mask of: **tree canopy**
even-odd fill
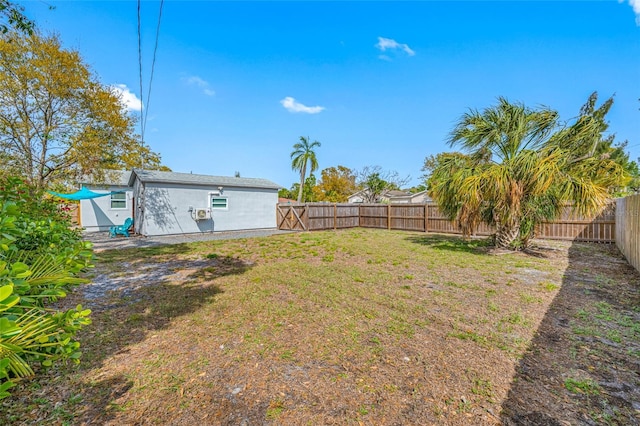
[[[11,2],[7,0],[0,0],[0,33],[6,34],[11,29],[25,33],[30,34],[33,32],[35,26],[34,22],[29,19],[23,14],[24,8],[15,4],[15,2]]]
[[[139,142],[134,132],[134,118],[129,115],[115,91],[101,84],[84,63],[79,52],[63,48],[58,36],[43,36],[36,32],[31,35],[9,32],[0,37],[0,143],[1,173],[23,177],[29,183],[40,188],[52,184],[73,183],[81,176],[90,174],[99,180],[105,169],[113,169],[137,167],[160,168],[160,156]]]
[[[561,127],[557,112],[545,107],[530,109],[519,103],[511,103],[504,98],[498,98],[498,104],[481,111],[472,110],[462,116],[450,136],[450,145],[460,147],[463,152],[445,153],[426,160],[425,167],[430,173],[428,184],[430,195],[449,218],[458,220],[465,234],[471,234],[482,219],[496,226],[496,245],[500,247],[522,247],[527,245],[539,222],[556,218],[566,202],[584,214],[592,214],[603,208],[610,198],[610,189],[627,185],[628,176],[623,167],[609,157],[611,142],[603,133],[608,128],[604,119],[613,101],[609,99],[596,109],[597,95],[594,93],[580,111],[580,115],[569,124]]]
[[[375,203],[380,201],[382,195],[389,190],[397,190],[406,185],[410,178],[409,176],[405,177],[401,177],[397,171],[384,171],[381,166],[366,166],[357,173],[357,183],[359,187],[363,191],[362,195],[364,202],[371,203]]]
[[[356,175],[350,168],[341,165],[335,167],[330,167],[322,170],[320,182],[314,189],[316,193],[316,197],[319,201],[338,202],[346,202],[349,196],[356,192],[358,188],[356,184]]]

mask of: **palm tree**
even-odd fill
[[[453,220],[457,219],[468,236],[482,219],[496,226],[495,242],[497,247],[522,247],[527,245],[534,232],[536,224],[543,220],[550,220],[558,216],[563,205],[568,202],[577,210],[584,214],[594,214],[609,201],[608,189],[627,180],[623,168],[605,156],[594,157],[594,148],[602,139],[602,122],[604,115],[595,114],[594,109],[584,108],[574,125],[559,130],[557,113],[547,108],[532,110],[521,104],[512,104],[500,97],[498,104],[481,112],[471,111],[463,116],[451,134],[449,144],[460,146],[465,153],[441,154],[429,180],[431,195],[439,204],[443,213]],[[610,104],[606,103],[601,108],[609,109]]]
[[[307,169],[307,164],[310,163],[310,173],[312,173],[319,168],[314,148],[320,147],[321,143],[317,141],[310,142],[310,138],[301,136],[300,141],[293,146],[294,150],[291,154],[292,164],[292,169],[300,172],[300,183],[297,201],[299,204],[302,200],[302,195]]]

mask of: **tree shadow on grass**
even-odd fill
[[[172,319],[193,313],[205,305],[215,304],[216,296],[224,292],[216,283],[217,278],[245,273],[252,265],[235,258],[221,256],[211,259],[181,260],[166,261],[163,255],[175,255],[186,249],[178,246],[163,246],[146,253],[136,252],[135,256],[130,252],[106,253],[104,258],[124,262],[126,258],[137,266],[121,269],[98,263],[97,272],[86,288],[80,287],[62,302],[68,306],[80,303],[92,310],[92,324],[84,328],[77,336],[82,345],[83,356],[79,367],[60,366],[26,384],[15,392],[15,403],[0,411],[0,423],[13,423],[16,418],[30,424],[28,406],[20,407],[19,401],[33,400],[33,388],[43,389],[43,399],[48,402],[39,405],[39,417],[48,419],[52,424],[62,420],[59,413],[65,413],[76,421],[88,424],[101,424],[109,421],[120,408],[115,401],[133,387],[133,378],[115,373],[88,382],[86,378],[92,376],[114,355],[126,353],[132,345],[142,342],[155,332],[170,327]],[[99,291],[90,288],[97,285],[101,287]],[[160,255],[157,259],[151,255]]]
[[[526,425],[603,424],[640,425],[640,309],[640,274],[627,263],[615,246],[574,242],[569,250],[569,263],[564,273],[561,287],[547,311],[528,349],[516,368],[516,373],[506,399],[502,405],[502,420],[505,425]]]
[[[179,244],[169,244],[157,245],[146,247],[128,247],[126,248],[103,251],[96,254],[96,258],[99,263],[125,262],[130,261],[133,257],[143,261],[146,257],[162,255],[173,256],[187,253],[187,252],[191,251],[189,244],[185,243]]]
[[[453,236],[438,234],[430,234],[432,235],[417,236],[413,235],[406,238],[407,241],[432,248],[436,250],[442,250],[454,252],[460,252],[474,254],[487,254],[490,241],[488,238],[475,238],[471,240],[464,240],[460,235]]]

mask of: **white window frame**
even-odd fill
[[[113,210],[126,210],[128,207],[128,199],[126,191],[121,193],[114,193],[110,194],[110,209]],[[120,202],[124,201],[124,206],[122,207],[114,207],[113,202],[115,201]],[[124,199],[113,199],[114,195],[122,195],[120,194],[124,195]]]

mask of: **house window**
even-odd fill
[[[212,197],[211,200],[211,208],[214,209],[227,209],[228,207],[228,203],[227,198],[217,197]]]
[[[112,193],[111,196],[111,208],[114,209],[126,209],[126,193],[122,192],[123,193]]]

